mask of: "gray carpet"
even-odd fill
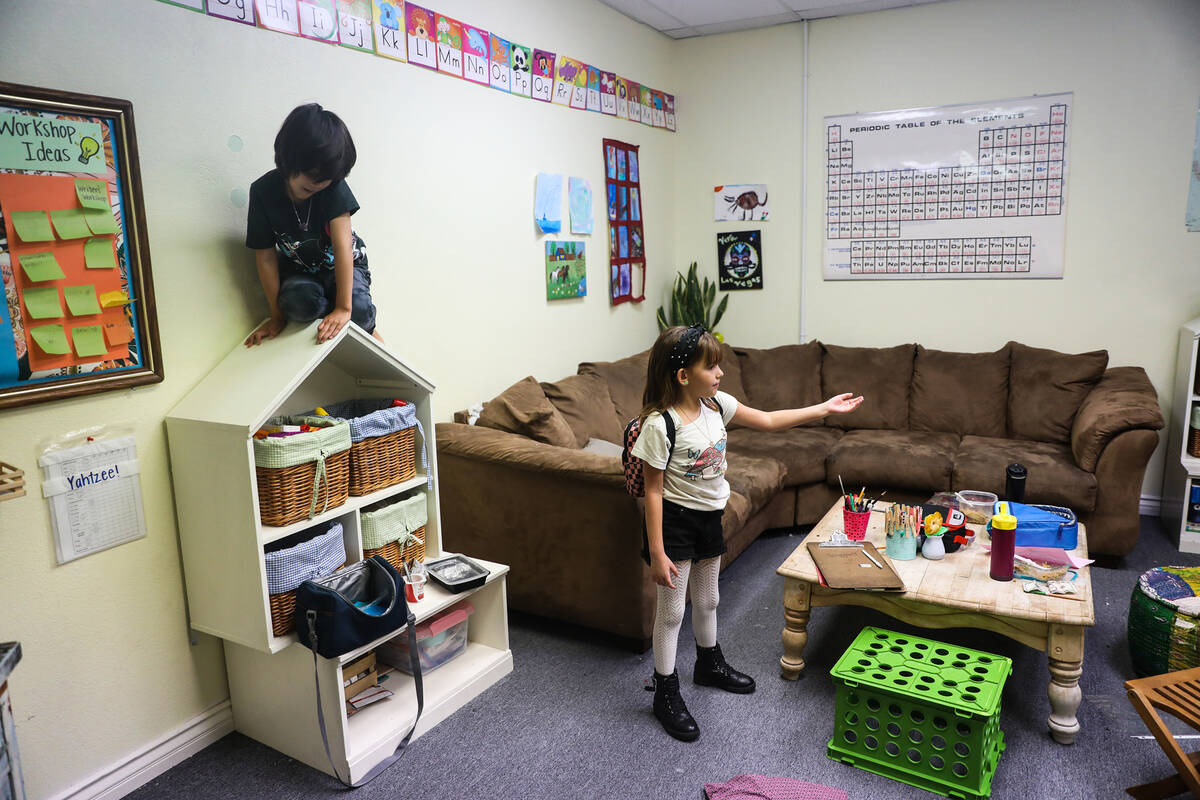
[[[1001,722],[1008,744],[993,781],[992,797],[1061,800],[1124,797],[1123,787],[1167,776],[1171,767],[1126,700],[1122,683],[1132,676],[1125,629],[1130,591],[1141,571],[1162,564],[1200,565],[1200,556],[1178,554],[1156,518],[1143,517],[1141,540],[1134,554],[1109,568],[1093,570],[1097,626],[1087,634],[1077,744],[1060,747],[1047,734],[1046,656],[995,635],[960,629],[922,632],[871,610],[850,608],[816,609],[811,619],[806,672],[798,682],[779,679],[782,580],[773,571],[800,542],[799,531],[772,532],[760,538],[721,576],[720,641],[730,662],[757,677],[758,692],[739,697],[690,684],[694,647],[689,621],[685,621],[678,659],[685,697],[703,732],[699,742],[685,744],[667,737],[650,712],[651,694],[641,688],[653,669],[649,654],[635,655],[561,629],[516,619],[511,626],[514,672],[412,745],[403,760],[355,796],[359,798],[481,799],[573,798],[701,798],[704,782],[721,782],[743,772],[787,776],[846,789],[852,798],[909,798],[935,795],[827,759],[824,748],[832,732],[834,697],[828,670],[864,625],[878,625],[1012,657],[1015,666],[1003,693]],[[128,796],[136,800],[160,798],[321,798],[337,796],[342,789],[333,779],[235,732]]]

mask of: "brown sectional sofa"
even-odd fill
[[[1018,460],[1029,469],[1026,501],[1070,506],[1087,525],[1091,553],[1121,556],[1136,546],[1141,484],[1163,422],[1154,389],[1141,367],[1107,368],[1107,351],[1070,355],[1011,342],[993,353],[954,353],[907,344],[886,348],[844,347],[813,342],[767,349],[724,348],[722,389],[751,406],[765,410],[812,405],[839,391],[865,395],[866,403],[854,412],[777,433],[730,429],[728,479],[733,490],[723,519],[730,563],[765,529],[815,523],[836,499],[839,473],[847,486],[889,491],[889,498],[926,499],[932,492],[970,488],[1003,493],[1005,465]],[[624,492],[622,464],[611,443],[619,443],[625,422],[639,412],[648,356],[648,351],[616,361],[580,363],[578,374],[550,384],[525,378],[488,403],[476,425],[466,425],[463,414],[437,426],[443,546],[511,565],[509,603],[514,609],[599,630],[647,646],[652,628],[655,589],[640,555],[641,524],[636,503]]]

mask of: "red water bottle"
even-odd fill
[[[1017,521],[1015,517],[1007,513],[1000,513],[992,516],[990,522],[991,534],[990,578],[997,581],[1011,581],[1013,577],[1013,569],[1015,549],[1015,532]]]

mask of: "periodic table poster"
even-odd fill
[[[823,266],[824,279],[1021,278],[1061,278],[1063,273],[1068,165],[1068,135],[1073,92],[985,102],[826,117],[826,224]]]

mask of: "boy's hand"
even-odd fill
[[[847,413],[857,409],[862,403],[864,398],[862,396],[852,397],[852,393],[844,393],[832,397],[823,404],[828,414]]]
[[[261,325],[246,339],[244,343],[246,347],[251,347],[260,343],[265,340],[275,338],[282,330],[286,326],[286,321],[282,319],[272,317]]]
[[[655,583],[659,585],[674,589],[675,585],[672,580],[672,576],[679,576],[679,570],[671,560],[667,557],[665,553],[656,553],[651,556],[652,577]]]
[[[317,342],[322,343],[331,339],[350,321],[351,315],[351,310],[336,308],[323,319],[318,328],[317,337]]]

